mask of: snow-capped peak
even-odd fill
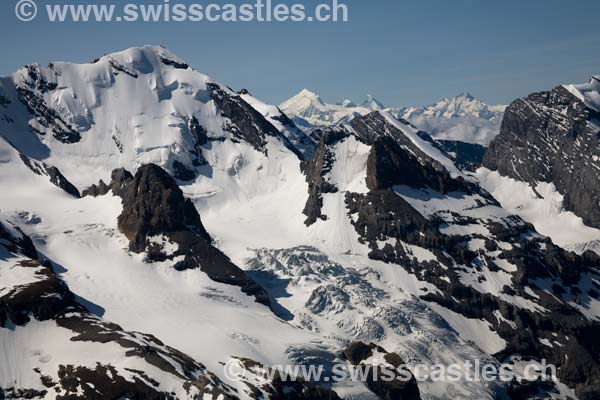
[[[456,99],[464,99],[468,101],[476,100],[475,99],[475,98],[471,93],[467,92],[464,92],[454,97]]]
[[[306,88],[301,90],[298,94],[281,104],[280,107],[281,109],[290,108],[304,108],[313,106],[317,106],[321,107],[326,105],[321,99],[318,94]]]
[[[167,65],[170,62],[182,66],[187,65],[187,63],[181,59],[170,50],[163,46],[150,45],[146,45],[141,47],[134,47],[118,52],[107,54],[99,60],[105,59],[114,60],[129,65],[140,65],[139,63],[145,60],[150,61],[153,59],[158,59],[166,61]]]
[[[386,108],[385,107],[384,104],[379,101],[372,96],[372,95],[368,94],[365,99],[361,104],[362,107],[365,107],[370,109],[374,111],[382,110]]]
[[[353,118],[360,115],[365,115],[373,111],[380,111],[386,109],[383,104],[370,95],[359,105],[348,99],[344,99],[334,104],[325,103],[317,94],[305,89],[295,96],[284,102],[279,106],[282,111],[292,118],[297,125],[306,131],[311,131],[318,128],[322,128],[341,124],[349,121]],[[390,110],[396,112],[399,110]]]
[[[506,106],[502,105],[491,106],[478,99],[467,91],[452,98],[446,98],[428,106],[407,108],[399,116],[409,121],[422,130],[426,131],[439,139],[457,140],[486,146],[499,132],[501,122]]]
[[[72,177],[73,183],[81,189],[102,178],[106,179],[115,167],[122,166],[134,171],[142,164],[151,162],[166,168],[185,181],[199,174],[205,162],[200,147],[207,142],[236,137],[236,141],[242,140],[261,152],[272,138],[285,146],[289,145],[285,139],[286,132],[280,132],[257,110],[228,88],[194,69],[166,48],[158,46],[143,46],[105,55],[91,63],[80,64],[61,62],[50,63],[47,67],[27,65],[9,77],[0,78],[0,95],[9,118],[0,119],[0,129],[5,136],[27,155],[55,165]],[[79,157],[94,159],[94,166],[80,167]]]
[[[413,108],[411,114],[421,114],[429,116],[438,116],[448,118],[456,118],[468,116],[479,118],[491,119],[500,116],[503,112],[506,106],[491,106],[476,98],[468,92],[466,92],[450,98],[445,98],[431,105],[421,108]]]

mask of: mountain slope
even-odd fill
[[[458,364],[478,360],[519,370],[526,363],[546,359],[558,366],[557,382],[445,381],[419,380],[409,390],[427,399],[460,398],[596,398],[600,392],[600,358],[594,340],[600,330],[599,258],[589,252],[578,255],[564,251],[508,210],[478,184],[478,176],[458,169],[451,149],[388,110],[368,111],[308,137],[288,120],[286,111],[258,100],[245,91],[237,93],[199,73],[164,48],[145,47],[108,55],[91,64],[54,63],[48,69],[32,66],[2,80],[1,132],[0,149],[0,211],[30,237],[38,252],[51,260],[55,280],[69,289],[75,306],[85,308],[91,317],[119,324],[118,332],[144,332],[173,347],[213,376],[214,385],[235,398],[303,399],[382,398],[395,389],[349,379],[339,382],[307,382],[266,381],[256,371],[260,365],[323,365],[329,374],[337,364],[375,363],[374,355],[393,354],[396,361],[409,367]],[[6,352],[45,339],[15,332],[5,320],[0,332],[11,337]],[[14,268],[2,269],[2,277],[27,283],[29,278]],[[223,365],[239,366],[241,381],[227,374]],[[352,349],[368,349],[374,357],[356,357]],[[169,385],[177,389],[191,379],[186,375]],[[11,372],[0,369],[3,379],[12,382]],[[19,257],[31,251],[31,246],[21,246]],[[13,360],[30,374],[31,365]],[[70,194],[68,182],[84,196]],[[77,357],[67,351],[52,358]],[[316,118],[322,110],[312,97]],[[24,301],[33,308],[39,296]],[[188,398],[188,393],[176,392],[176,398]],[[124,359],[114,354],[111,365]],[[34,387],[20,383],[16,390]]]
[[[468,336],[470,330],[481,349],[501,359],[519,354],[550,359],[558,366],[558,376],[582,398],[593,398],[598,390],[599,365],[594,361],[598,356],[587,335],[600,329],[597,284],[599,259],[590,253],[580,258],[559,248],[536,233],[531,225],[507,212],[469,177],[462,174],[446,162],[430,143],[415,141],[407,127],[387,116],[375,113],[354,120],[346,137],[356,136],[371,147],[366,170],[367,193],[345,192],[345,202],[359,241],[370,248],[368,258],[400,266],[419,279],[434,286],[421,289],[420,298],[432,303],[431,307],[464,336]],[[559,345],[544,346],[547,333],[566,334],[572,347]],[[495,334],[482,340],[481,328],[464,328],[476,321],[484,321]],[[333,168],[330,161],[321,172],[326,183]],[[573,381],[574,372],[583,368],[589,372]],[[333,192],[321,194],[324,205]],[[589,292],[582,291],[589,283],[596,288]],[[346,139],[339,132],[335,143]]]
[[[567,211],[571,211],[581,218],[586,225],[596,228],[600,228],[600,212],[598,206],[600,199],[598,137],[600,130],[600,114],[597,101],[600,91],[600,83],[595,77],[587,85],[560,86],[546,92],[535,93],[512,103],[507,110],[500,135],[492,141],[483,161],[483,166],[504,176],[528,183],[534,188],[541,183],[552,184],[558,193],[563,196],[562,204]]]
[[[26,66],[10,77],[3,78],[0,83],[0,95],[4,100],[0,110],[0,129],[5,137],[27,155],[56,165],[80,189],[97,182],[98,178],[108,179],[113,169],[123,167],[133,170],[143,163],[153,162],[173,172],[181,180],[188,181],[205,172],[205,155],[201,147],[228,138],[242,141],[263,152],[269,140],[283,141],[291,147],[287,138],[257,111],[232,91],[193,69],[167,50],[160,47],[146,46],[104,56],[90,64],[53,63],[44,68],[37,65]]]

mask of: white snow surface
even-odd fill
[[[175,159],[190,166],[195,143],[189,131],[190,122],[194,116],[207,132],[208,138],[229,138],[232,134],[223,129],[228,123],[217,108],[207,89],[207,83],[216,83],[205,75],[191,68],[183,69],[164,64],[161,59],[183,62],[165,48],[154,46],[145,46],[107,55],[90,64],[78,64],[57,62],[48,67],[37,67],[46,81],[56,84],[56,89],[38,93],[48,106],[57,111],[65,121],[81,132],[82,139],[78,143],[66,144],[59,141],[49,132],[42,136],[32,133],[32,127],[44,133],[45,128],[32,119],[14,91],[13,85],[26,85],[29,81],[28,71],[24,68],[9,77],[0,79],[0,93],[13,100],[8,109],[13,122],[0,117],[0,132],[18,148],[29,156],[46,162],[57,167],[81,190],[102,179],[108,182],[112,169],[123,167],[133,172],[142,164],[151,163],[170,168]],[[221,84],[221,89],[231,95],[237,95]],[[264,107],[262,102],[253,101],[258,108]]]
[[[502,105],[489,105],[467,93],[465,93],[454,97],[443,99],[436,103],[425,107],[410,107],[402,110],[398,115],[422,130],[429,133],[436,139],[455,140],[487,146],[492,139],[498,134],[506,106]]]
[[[600,230],[585,225],[580,217],[569,211],[563,210],[563,196],[558,192],[553,184],[540,182],[533,189],[528,183],[515,180],[511,178],[502,176],[497,171],[491,171],[485,168],[481,168],[476,171],[475,175],[482,187],[492,194],[501,204],[503,208],[521,217],[534,225],[537,231],[543,235],[551,238],[555,244],[568,250],[575,251],[580,253],[588,249],[597,251],[597,245],[600,241]]]

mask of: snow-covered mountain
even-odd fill
[[[237,92],[197,71],[163,47],[146,46],[104,56],[90,64],[53,63],[48,66],[29,65],[0,81],[0,348],[6,362],[0,364],[0,396],[16,398],[325,399],[565,398],[595,399],[600,393],[600,354],[594,338],[600,333],[599,258],[590,252],[570,253],[557,245],[483,188],[480,182],[500,197],[506,193],[496,182],[458,167],[453,151],[392,111],[345,105],[331,107],[307,91],[287,106],[305,110],[313,122],[326,121],[318,135],[306,135],[282,107],[266,104],[244,90]],[[323,365],[330,374],[333,366],[376,363],[378,357],[409,367],[476,361],[507,365],[518,373],[524,363],[546,359],[558,367],[557,382],[450,380],[418,379],[417,370],[408,382],[384,382],[374,379],[308,382],[266,378],[257,371],[261,365]],[[224,367],[233,364],[236,376]]]
[[[361,106],[369,109],[373,111],[383,110],[386,108],[383,103],[376,99],[371,95],[367,95],[365,99],[361,104]]]
[[[555,241],[575,250],[598,249],[600,241],[600,167],[599,135],[600,131],[600,77],[593,77],[587,84],[559,86],[551,90],[532,94],[524,98],[516,100],[507,108],[500,134],[492,141],[483,161],[485,181],[498,191],[504,188],[506,205],[510,209],[522,215],[544,234],[552,236]],[[509,195],[508,190],[527,195],[521,197]]]
[[[348,122],[353,118],[360,115],[365,115],[373,111],[382,110],[387,109],[384,105],[370,95],[366,96],[365,100],[358,105],[351,100],[345,99],[335,104],[330,104],[325,102],[315,93],[307,89],[303,89],[298,94],[279,105],[279,108],[289,116],[295,122],[298,127],[302,128],[305,132],[309,133],[315,130],[337,125]]]
[[[298,94],[280,105],[281,109],[306,131],[332,126],[347,122],[354,117],[367,114],[372,111],[387,110],[408,121],[437,140],[457,141],[485,146],[499,133],[503,114],[506,107],[501,105],[491,106],[467,93],[448,99],[444,99],[434,104],[424,107],[387,108],[380,102],[370,95],[359,105],[347,99],[340,101],[334,105],[325,103],[314,93],[305,89]]]
[[[501,105],[491,106],[474,97],[468,92],[455,97],[441,100],[434,104],[424,107],[411,107],[402,111],[400,116],[409,121],[420,129],[429,133],[436,139],[459,141],[487,146],[492,139],[499,133],[504,111],[506,107]]]

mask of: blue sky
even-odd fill
[[[428,104],[441,98],[468,91],[490,103],[507,103],[518,97],[563,83],[584,82],[592,75],[600,73],[600,0],[500,0],[345,0],[351,13],[348,23],[112,23],[49,23],[38,19],[28,23],[20,22],[14,15],[15,0],[3,0],[0,4],[0,52],[0,75],[9,74],[24,64],[34,62],[45,64],[53,60],[87,62],[106,53],[144,44],[163,44],[197,69],[236,89],[247,88],[256,96],[272,103],[279,103],[305,87],[319,93],[323,99],[333,102],[345,97],[359,101],[369,92],[389,106]],[[280,0],[287,3],[300,2],[313,6],[317,1]],[[40,6],[50,0],[37,0]],[[126,1],[113,0],[118,4]]]

